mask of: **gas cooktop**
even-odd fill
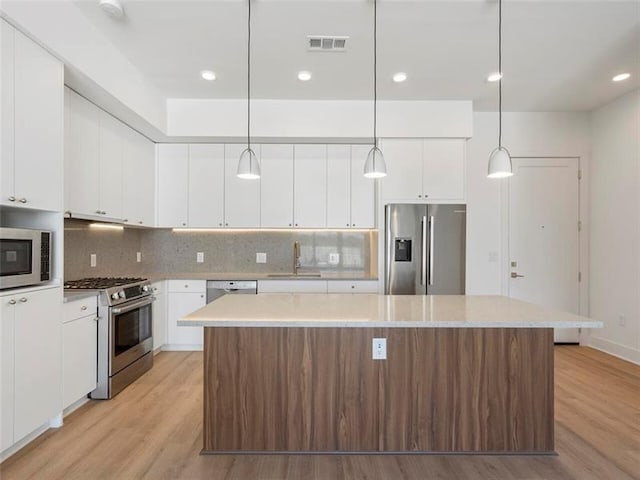
[[[115,287],[128,285],[146,281],[146,278],[134,277],[91,277],[78,280],[74,280],[65,282],[64,287],[66,289],[107,289]]]

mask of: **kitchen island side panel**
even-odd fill
[[[411,328],[286,328],[206,327],[204,354],[204,453],[242,452],[553,452],[553,329]],[[371,360],[372,340],[375,336],[387,338],[387,360]]]

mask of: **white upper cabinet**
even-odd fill
[[[328,145],[327,154],[327,228],[345,228],[350,227],[351,223],[351,146],[347,145]]]
[[[382,149],[387,165],[388,175],[381,181],[383,196],[386,200],[455,200],[460,201],[464,200],[466,141],[462,139],[454,138],[450,139],[383,139],[382,144]]]
[[[327,176],[328,193],[327,204],[327,228],[375,228],[375,180],[364,177],[364,164],[368,153],[371,147],[364,145],[328,145]]]
[[[243,227],[245,228],[256,227],[260,225],[260,193],[261,185],[260,179],[251,180],[238,178],[236,174],[239,159],[242,152],[247,146],[244,144],[236,144],[232,145],[225,145],[225,227]],[[258,145],[251,145],[259,159],[262,153]]]
[[[2,124],[0,128],[1,180],[0,204],[56,211],[62,211],[62,189],[51,187],[62,185],[63,173],[63,97],[64,81],[62,64],[35,43],[9,25],[4,20],[0,20],[1,80]]]
[[[365,145],[353,145],[351,153],[351,227],[360,228],[375,228],[375,187],[377,180],[364,177],[364,166],[368,152],[371,150],[371,146]]]
[[[160,144],[157,151],[158,165],[158,227],[186,227],[188,223],[188,164],[189,146],[185,144]]]
[[[425,139],[424,144],[423,193],[427,199],[459,200],[464,198],[465,158],[466,141],[462,139]]]
[[[224,154],[225,146],[221,144],[191,144],[189,148],[188,175],[188,226],[193,227],[222,227],[224,223],[224,179],[225,159]]]
[[[260,162],[261,166],[261,198],[260,202],[262,227],[283,227],[287,228],[293,226],[294,206],[294,162],[293,158],[294,150],[293,145],[286,145],[266,144],[261,146]]]
[[[123,163],[124,179],[123,183],[124,193],[124,221],[130,225],[145,226],[155,226],[155,204],[156,200],[155,189],[155,144],[131,129],[127,129],[123,147]]]
[[[327,145],[294,145],[294,226],[315,228],[327,226]]]
[[[101,110],[100,115],[100,139],[99,154],[100,158],[98,179],[99,183],[99,209],[96,213],[110,218],[123,219],[123,212],[123,146],[126,127],[112,116]]]

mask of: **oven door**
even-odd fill
[[[153,297],[149,296],[145,299],[132,301],[110,309],[110,355],[109,376],[112,376],[152,350],[153,343],[152,332],[152,307]]]

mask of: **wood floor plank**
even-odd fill
[[[111,401],[91,401],[66,418],[62,429],[50,430],[0,465],[0,479],[7,480],[45,479],[50,480],[139,479],[276,480],[409,480],[442,479],[586,480],[595,479],[629,480],[640,479],[640,377],[640,367],[589,348],[564,346],[555,348],[556,423],[556,449],[559,456],[367,456],[295,455],[290,456],[226,455],[199,455],[202,443],[202,354],[198,352],[163,352],[156,356],[154,368]]]

